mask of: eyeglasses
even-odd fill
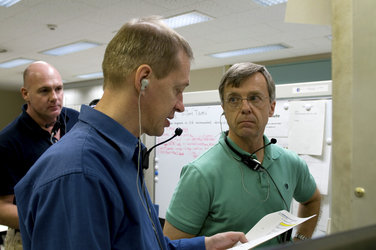
[[[238,108],[242,106],[242,104],[243,100],[247,100],[248,105],[250,105],[257,108],[262,108],[265,104],[268,97],[264,96],[260,94],[253,94],[248,96],[245,98],[240,97],[242,96],[234,95],[230,95],[226,100],[230,107],[234,108]]]

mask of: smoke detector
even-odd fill
[[[57,27],[57,25],[55,24],[47,24],[48,29],[53,30],[55,30]]]

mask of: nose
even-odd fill
[[[242,99],[241,105],[241,109],[242,113],[247,114],[251,112],[252,110],[251,104],[248,102],[247,98],[243,98],[245,99]]]
[[[51,91],[50,100],[54,102],[55,101],[57,100],[57,95],[56,91]]]
[[[181,96],[178,100],[175,106],[175,110],[178,112],[184,112],[185,108],[183,103],[183,99],[182,94]]]

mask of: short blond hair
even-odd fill
[[[122,27],[108,45],[106,49],[102,66],[104,78],[104,87],[111,85],[114,87],[123,82],[139,65],[146,64],[151,67],[156,78],[159,79],[167,76],[170,72],[179,67],[177,55],[182,50],[192,61],[193,55],[191,47],[185,39],[173,30],[163,23],[161,19],[153,16],[148,18],[134,19],[122,26]]]

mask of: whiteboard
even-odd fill
[[[223,115],[221,115],[223,111],[220,105],[216,105],[194,106],[186,107],[185,112],[176,114],[174,119],[171,122],[170,127],[165,129],[163,136],[157,138],[156,143],[162,142],[174,135],[175,128],[180,127],[183,131],[182,135],[156,148],[155,168],[158,181],[155,184],[155,203],[159,205],[159,216],[165,219],[166,210],[171,200],[174,189],[177,185],[182,167],[197,158],[204,152],[217,143],[221,132],[229,129]]]
[[[185,112],[175,114],[175,118],[171,122],[170,127],[165,129],[163,136],[156,138],[156,143],[162,142],[174,135],[175,128],[179,127],[183,129],[183,134],[164,144],[156,148],[154,161],[155,173],[155,203],[159,205],[159,216],[165,219],[165,214],[178,181],[182,167],[195,159],[208,149],[217,143],[221,132],[229,129],[222,113],[223,111],[220,105],[218,91],[203,91],[201,92],[193,92],[184,94],[184,103],[186,107]],[[330,196],[329,184],[330,180],[331,126],[331,81],[314,82],[297,84],[277,85],[276,90],[277,102],[274,116],[269,118],[268,124],[265,130],[266,135],[277,139],[279,145],[288,148],[289,120],[290,116],[289,112],[288,103],[297,101],[308,102],[319,100],[323,100],[326,106],[325,113],[325,133],[322,138],[324,144],[322,154],[311,159],[310,156],[301,156],[306,160],[311,160],[317,164],[309,164],[310,170],[317,182],[319,189],[325,188],[324,206],[321,218],[318,228],[320,231],[319,236],[326,231],[327,222],[330,216],[329,209]],[[292,211],[296,213],[296,208],[297,204],[293,204]],[[326,172],[327,176],[321,176],[323,168]]]

